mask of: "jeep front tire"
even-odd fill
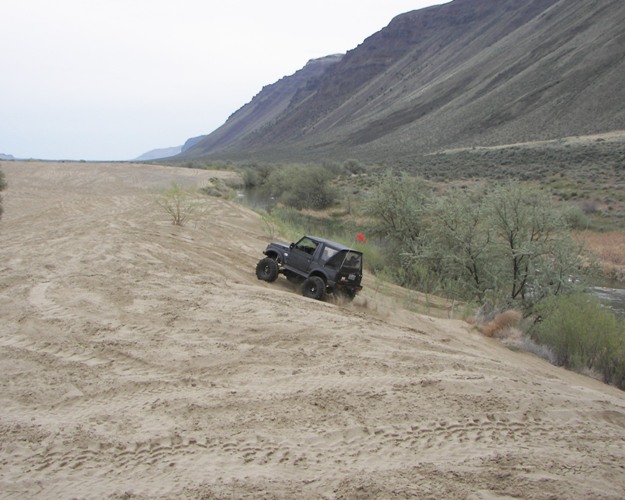
[[[268,257],[260,260],[256,267],[256,275],[258,279],[268,282],[272,282],[276,280],[279,274],[277,262],[273,259]]]

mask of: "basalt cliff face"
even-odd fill
[[[402,163],[417,155],[453,148],[493,145],[598,133],[625,128],[625,29],[625,2],[618,0],[456,0],[450,3],[398,15],[389,25],[346,54],[310,61],[303,69],[267,87],[234,114],[220,128],[183,149],[182,158],[214,157],[237,160],[316,161],[355,158],[368,162]]]

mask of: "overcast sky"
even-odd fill
[[[398,14],[445,2],[441,0],[318,0],[311,2],[288,0],[233,0],[227,1],[181,0],[0,0],[0,152],[20,158],[107,160],[128,160],[152,149],[182,145],[187,138],[210,133],[224,123],[229,115],[251,100],[263,87],[297,71],[310,59],[348,51],[385,26]]]

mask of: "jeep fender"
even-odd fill
[[[318,269],[313,269],[309,274],[308,276],[311,277],[315,276],[319,277],[323,280],[326,285],[326,286],[331,285],[331,283],[326,273]]]

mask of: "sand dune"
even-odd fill
[[[509,350],[460,321],[430,317],[403,310],[401,301],[387,300],[370,279],[362,296],[349,306],[312,301],[301,296],[284,280],[270,285],[255,279],[254,266],[268,240],[258,215],[238,205],[218,199],[206,199],[209,215],[182,228],[173,226],[154,203],[154,189],[176,182],[198,186],[223,173],[140,165],[3,162],[9,189],[3,193],[5,213],[0,225],[0,497],[5,498],[529,498],[623,498],[625,494],[625,393],[591,379],[562,370],[532,355]]]

